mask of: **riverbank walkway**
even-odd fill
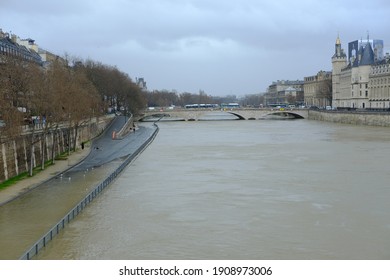
[[[137,148],[143,144],[145,139],[152,133],[147,128],[143,127],[137,128],[137,131],[130,132],[125,139],[121,139],[112,141],[112,131],[118,132],[126,122],[126,117],[117,117],[109,126],[100,137],[84,145],[84,149],[78,149],[70,154],[66,160],[57,160],[54,165],[48,166],[46,169],[31,177],[26,178],[4,189],[0,190],[0,206],[18,197],[44,183],[69,170],[73,172],[88,168],[102,165],[117,158],[120,158],[132,154]]]
[[[92,191],[108,176],[117,168],[130,158],[136,156],[156,132],[157,126],[141,126],[119,139],[112,139],[112,132],[117,131],[126,124],[126,119],[121,116],[113,120],[101,136],[93,140],[90,145],[71,154],[66,161],[60,161],[33,177],[23,180],[12,186],[0,191],[0,201],[4,202],[0,206],[0,253],[0,259],[17,259],[54,225],[61,219],[76,205],[81,201]]]

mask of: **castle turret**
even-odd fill
[[[332,57],[332,106],[335,107],[341,106],[337,103],[340,98],[340,80],[341,70],[347,66],[347,57],[344,51],[341,47],[341,42],[339,36],[338,36],[336,40],[335,47],[335,53]]]

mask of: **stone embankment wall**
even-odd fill
[[[309,110],[308,115],[308,119],[313,120],[341,123],[357,125],[364,125],[377,126],[390,127],[390,113],[386,112],[371,112],[349,111],[321,111]]]
[[[68,128],[58,128],[60,129],[50,131],[48,134],[44,135],[41,130],[37,130],[34,135],[34,144],[31,146],[31,134],[27,133],[13,140],[0,143],[0,183],[5,181],[29,170],[31,159],[31,149],[33,149],[32,159],[33,167],[41,165],[42,151],[44,148],[44,157],[45,161],[51,160],[53,151],[55,157],[67,151],[69,143],[73,147],[75,131],[74,129],[69,130]],[[76,148],[80,148],[82,142],[85,142],[99,135],[111,121],[113,117],[103,117],[90,122],[89,123],[78,128],[76,142]]]

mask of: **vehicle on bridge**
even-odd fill
[[[289,104],[285,103],[277,103],[273,104],[268,104],[267,106],[271,108],[276,108],[278,109],[283,108],[287,108]]]
[[[241,106],[237,103],[231,103],[225,104],[227,103],[222,103],[221,106],[221,108],[225,109],[229,109],[238,108]]]
[[[185,105],[186,110],[187,109],[196,108],[219,108],[219,105],[217,104],[189,104]]]

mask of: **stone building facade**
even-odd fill
[[[316,75],[307,77],[304,78],[304,104],[307,106],[316,106],[321,108],[332,105],[332,72],[328,71],[319,71]]]
[[[287,80],[276,81],[278,82],[273,82],[268,88],[266,93],[264,95],[264,101],[266,106],[283,105],[289,104],[298,105],[303,103],[304,97],[303,99],[304,87],[304,81],[300,80],[293,81]]]
[[[369,103],[371,109],[390,109],[390,57],[388,54],[383,60],[379,62],[372,66],[369,75]]]

